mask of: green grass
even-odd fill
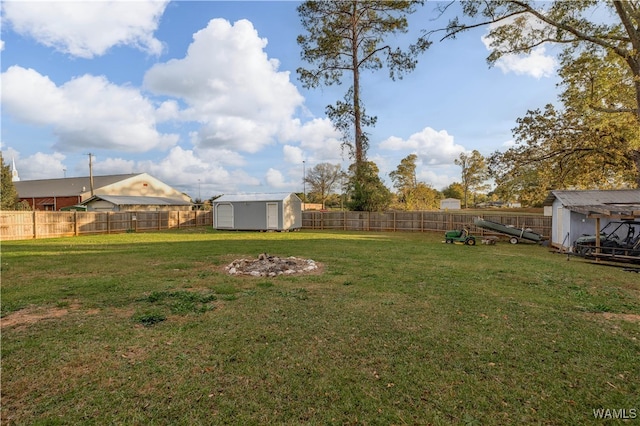
[[[2,243],[2,330],[2,424],[156,424],[160,425],[369,424],[602,424],[592,415],[595,409],[625,410],[640,416],[640,280],[637,274],[571,259],[534,244],[470,246],[443,244],[441,234],[319,232],[269,233],[220,232],[204,229],[111,235]],[[310,258],[322,264],[322,273],[270,279],[228,276],[222,268],[239,257],[254,257],[261,253]]]

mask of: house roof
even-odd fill
[[[123,196],[101,195],[95,195],[79,204],[84,205],[96,200],[103,200],[118,206],[145,205],[168,206],[182,206],[191,205],[191,203],[179,198],[158,197],[148,196]]]
[[[564,207],[570,210],[585,214],[590,217],[640,217],[640,189],[626,189],[622,190],[561,190],[551,191],[545,200],[543,205],[552,205],[555,200],[559,200]]]
[[[236,194],[232,194],[224,195],[214,200],[214,203],[225,202],[253,202],[258,201],[262,202],[277,201],[283,201],[289,197],[293,195],[294,197],[298,198],[295,193],[287,192],[283,192],[281,193],[258,193]]]
[[[20,198],[63,196],[76,196],[91,191],[90,177],[79,177],[52,179],[32,180],[25,181],[24,179],[13,183]],[[117,175],[93,176],[94,186],[94,190],[141,174],[119,174]]]

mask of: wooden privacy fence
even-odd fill
[[[402,211],[384,212],[363,212],[341,211],[339,212],[304,212],[302,227],[308,229],[345,230],[378,231],[438,232],[457,229],[465,227],[475,234],[480,235],[496,235],[495,232],[479,228],[474,225],[474,219],[478,217],[518,228],[527,228],[548,238],[551,233],[551,217],[540,214],[524,214],[500,212],[458,212],[418,211],[406,212]]]
[[[25,212],[4,211],[0,213],[0,240],[14,240],[113,233],[145,231],[182,228],[209,225],[213,225],[213,213],[209,211],[158,211],[150,212],[142,211],[120,212],[85,212],[75,211],[71,212],[29,211]]]
[[[0,240],[14,240],[128,232],[161,230],[213,225],[213,211],[99,212],[87,212],[1,211],[0,216]],[[536,214],[469,212],[440,212],[428,211],[406,212],[363,212],[343,211],[331,212],[305,211],[302,215],[302,228],[318,230],[392,231],[421,232],[439,232],[466,227],[473,233],[479,235],[496,235],[490,231],[477,228],[472,224],[476,217],[509,225],[519,228],[529,228],[545,237],[549,237],[551,233],[551,218]]]

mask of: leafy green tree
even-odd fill
[[[444,198],[453,198],[462,200],[464,197],[464,189],[461,183],[457,182],[453,182],[453,183],[446,187],[442,190],[442,194]]]
[[[640,0],[616,0],[605,1],[595,0],[541,2],[525,0],[472,0],[462,2],[462,13],[472,22],[463,22],[460,16],[450,21],[443,38],[454,38],[462,31],[490,24],[489,35],[492,50],[487,60],[491,65],[506,54],[530,53],[532,49],[545,43],[555,43],[565,47],[561,56],[566,72],[573,63],[576,67],[587,58],[597,61],[606,68],[606,64],[618,64],[621,68],[611,75],[606,84],[595,86],[582,93],[590,100],[592,110],[614,114],[618,121],[619,114],[630,113],[635,121],[635,129],[640,128]],[[629,153],[635,165],[636,184],[640,186],[640,145],[631,146]],[[621,93],[620,87],[627,87],[632,95],[632,101],[628,103],[614,102],[615,97]],[[606,19],[599,19],[599,14],[594,12],[598,8],[606,8]],[[577,81],[567,81],[568,76],[563,76],[563,82],[571,85]],[[572,76],[581,75],[574,70]],[[581,73],[583,77],[589,78],[587,73]]]
[[[495,152],[489,159],[490,170],[498,185],[497,191],[506,198],[517,194],[523,204],[538,205],[542,203],[549,189],[582,188],[594,188],[609,189],[636,185],[638,176],[636,156],[640,145],[640,129],[634,114],[624,108],[634,103],[634,96],[631,84],[618,84],[630,80],[629,71],[616,56],[601,57],[595,52],[586,50],[576,57],[564,58],[559,73],[563,80],[563,91],[559,97],[561,108],[549,104],[542,110],[529,111],[526,116],[517,120],[518,125],[513,131],[517,144],[504,152]],[[612,113],[614,107],[618,112]]]
[[[401,202],[406,201],[407,194],[417,187],[416,166],[417,155],[411,154],[402,159],[396,170],[392,171],[389,175],[393,182],[394,186],[398,192],[398,196]]]
[[[423,210],[435,208],[440,197],[439,192],[424,182],[418,182],[415,171],[416,165],[417,155],[411,154],[401,160],[396,170],[390,173],[391,178],[397,191],[397,201],[400,208],[406,210]]]
[[[379,177],[379,169],[375,163],[367,161],[362,163],[358,166],[355,162],[349,167],[349,179],[348,186],[349,198],[348,205],[349,209],[355,211],[380,211],[384,210],[390,205],[392,198],[392,194]]]
[[[425,182],[418,182],[416,186],[406,195],[405,201],[406,209],[410,211],[435,209],[439,207],[439,202],[442,198],[442,194]]]
[[[12,175],[10,166],[4,163],[3,157],[0,153],[1,180],[0,197],[1,202],[0,206],[0,210],[16,210],[19,204],[17,191],[12,180]]]
[[[325,201],[335,186],[339,182],[343,175],[343,173],[340,164],[320,163],[315,166],[305,174],[304,181],[310,185],[310,192],[317,194],[318,201],[322,204],[322,208],[325,209]]]
[[[464,207],[467,208],[469,195],[471,195],[478,191],[487,189],[488,187],[485,183],[489,176],[489,170],[485,160],[479,151],[474,150],[469,154],[462,152],[454,162],[455,164],[461,167],[461,183],[463,190],[463,199]]]
[[[366,114],[362,97],[360,76],[363,70],[380,70],[386,62],[391,79],[402,78],[403,73],[412,71],[417,63],[417,55],[427,49],[431,43],[424,39],[404,50],[386,43],[386,39],[407,32],[408,26],[407,16],[413,13],[420,1],[374,0],[356,0],[344,1],[313,0],[303,2],[297,9],[306,34],[298,36],[297,40],[302,49],[302,58],[313,67],[309,69],[300,67],[297,71],[305,88],[315,88],[321,84],[328,86],[342,83],[344,73],[351,73],[351,83],[343,100],[327,107],[327,115],[343,135],[343,146],[347,146],[357,166],[365,162],[368,145],[368,136],[362,128],[375,125],[376,118]]]
[[[624,122],[609,121],[594,125],[597,118],[571,110],[559,111],[552,105],[547,105],[544,111],[537,110],[529,112],[524,118],[518,119],[518,126],[513,130],[518,144],[504,152],[496,152],[489,158],[489,167],[498,187],[504,192],[508,187],[511,194],[517,193],[530,204],[540,204],[550,189],[583,188],[598,188],[602,189],[617,188],[634,181],[635,173],[633,158],[627,154],[629,142],[624,136]]]

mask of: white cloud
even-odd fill
[[[269,168],[265,175],[265,179],[266,185],[277,190],[296,191],[301,191],[303,186],[302,183],[302,174],[300,168],[293,168],[289,171],[289,175],[293,180],[286,180],[282,172],[273,168]]]
[[[218,163],[227,166],[241,167],[247,165],[247,160],[240,154],[238,152],[226,149],[196,149],[194,151],[198,157],[205,161],[212,163]]]
[[[18,34],[30,36],[42,44],[73,56],[88,58],[105,54],[109,48],[119,45],[129,45],[154,55],[160,54],[162,50],[162,43],[153,37],[168,1],[155,0],[123,1],[105,0],[103,1],[51,1],[47,2],[17,1],[3,2],[3,17]]]
[[[265,178],[267,185],[280,189],[291,185],[285,181],[284,177],[281,172],[273,168],[269,168],[266,173]]]
[[[73,79],[58,87],[47,77],[32,69],[27,69],[17,66],[13,66],[1,75],[3,83],[2,102],[4,110],[19,120],[42,126],[51,126],[57,138],[55,148],[61,152],[92,148],[137,152],[167,148],[176,144],[179,135],[159,133],[156,129],[156,112],[152,104],[136,89],[131,87],[114,85],[102,77],[84,75]]]
[[[3,51],[4,49],[5,42],[2,40],[0,40],[0,51]]]
[[[65,177],[65,173],[66,167],[63,162],[67,158],[63,154],[56,152],[52,154],[47,154],[39,152],[22,159],[16,151],[16,155],[11,155],[15,158],[17,171],[22,180],[27,180],[23,177],[28,177],[28,180],[33,180],[57,178],[61,178]]]
[[[495,65],[502,70],[504,74],[512,72],[518,75],[528,75],[537,79],[553,76],[557,65],[556,59],[552,56],[546,54],[546,50],[545,43],[531,50],[530,54],[506,54],[496,61]],[[529,31],[537,31],[545,28],[547,24],[535,18],[520,16],[489,25],[487,32],[481,39],[487,50],[491,51],[495,49],[505,49],[505,47],[495,43],[493,38],[488,35],[490,31],[504,25],[512,25],[517,20],[522,32],[526,33]]]
[[[455,174],[456,171],[449,167],[441,169],[422,169],[417,172],[416,176],[418,180],[430,184],[435,190],[441,190],[448,186],[452,183],[460,180],[460,176]]]
[[[202,199],[207,199],[214,195],[220,195],[223,191],[233,192],[245,187],[259,186],[261,182],[257,178],[250,176],[244,171],[239,169],[227,169],[221,163],[211,158],[201,157],[202,152],[191,150],[186,150],[180,147],[174,147],[167,156],[159,161],[142,161],[137,163],[136,168],[138,172],[146,172],[196,198],[199,191]],[[212,155],[208,150],[203,154]]]
[[[406,140],[393,136],[380,143],[380,148],[385,150],[400,151],[406,151],[407,155],[412,152],[416,154],[421,163],[431,165],[448,164],[452,164],[454,160],[461,152],[465,151],[464,147],[454,143],[454,137],[445,130],[437,131],[429,127],[425,127],[421,132],[413,134]]]
[[[305,160],[303,150],[299,147],[288,145],[284,145],[283,150],[284,159],[287,163],[294,164],[301,164]]]
[[[255,154],[273,141],[276,136],[290,125],[291,118],[297,108],[302,105],[303,99],[295,86],[291,83],[288,72],[280,72],[278,61],[268,58],[264,50],[268,41],[259,37],[251,22],[244,20],[237,21],[234,25],[223,19],[212,19],[207,27],[194,34],[192,42],[185,57],[154,65],[144,76],[144,85],[154,93],[180,98],[188,105],[181,113],[182,120],[202,123],[194,143],[201,148],[215,148],[234,149]]]
[[[94,157],[92,161],[92,167],[95,175],[102,175],[121,174],[136,173],[137,171],[135,163],[133,160],[127,160],[120,158],[107,158],[103,160],[99,158]],[[82,173],[82,175],[86,175],[88,173]]]
[[[502,70],[505,74],[512,72],[518,75],[529,75],[535,78],[539,79],[543,77],[550,77],[554,75],[556,64],[555,58],[551,56],[545,55],[545,47],[541,46],[532,50],[529,55],[506,55],[502,57],[496,62],[496,66]]]
[[[326,118],[316,118],[304,124],[296,129],[294,140],[300,140],[300,146],[308,155],[308,160],[312,163],[318,163],[322,162],[337,163],[342,161],[344,156],[349,155],[346,150],[343,156],[341,137],[340,132],[336,130],[330,120]]]

